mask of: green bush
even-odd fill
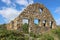
[[[27,23],[26,23],[22,25],[22,28],[24,33],[28,33],[29,32],[28,28],[29,30],[28,25]]]
[[[44,38],[46,40],[54,40],[54,37],[50,36],[52,35],[46,34],[45,33]]]
[[[25,23],[22,27],[22,28],[24,32],[16,31],[18,30],[7,30],[3,27],[4,28],[0,27],[0,40],[29,40],[29,36],[33,38],[34,39],[35,38],[39,38],[41,40],[58,40],[54,38],[58,37],[56,38],[60,39],[60,27],[56,28],[58,29],[53,29],[48,32],[41,34],[36,34],[32,32],[29,34],[28,28],[28,24]],[[1,25],[0,24],[0,26],[1,26]],[[26,34],[28,35],[25,35]],[[57,35],[57,36],[56,37],[56,35]]]
[[[56,29],[52,30],[52,33],[58,36],[59,40],[60,38],[60,27],[59,27]]]
[[[2,30],[0,28],[0,40],[26,40],[23,38],[25,38],[23,33],[22,33],[18,31],[17,31],[5,30],[6,29]]]
[[[35,34],[32,32],[30,32],[30,36],[35,38],[39,38],[41,36],[39,34]]]

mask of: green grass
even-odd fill
[[[55,29],[53,29],[49,31],[42,34],[36,34],[32,32],[29,34],[28,31],[26,31],[28,27],[27,23],[26,25],[23,25],[23,29],[25,29],[23,31],[27,33],[25,33],[15,30],[6,30],[5,28],[1,28],[0,26],[0,40],[29,40],[29,36],[26,36],[24,35],[26,34],[30,35],[30,38],[31,36],[33,40],[37,39],[38,37],[39,39],[40,40],[60,40],[60,27],[58,27]]]

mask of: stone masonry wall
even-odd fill
[[[37,33],[48,30],[56,28],[56,23],[54,19],[49,11],[44,5],[36,3],[37,4],[32,4],[30,5],[25,9],[24,10],[20,15],[8,24],[7,25],[7,29],[10,30],[21,30],[22,24],[23,26],[22,20],[24,19],[28,19],[29,29],[29,31],[36,32]],[[38,19],[39,21],[39,23],[37,27],[36,26],[34,23],[34,19]],[[43,24],[43,21],[45,21],[45,24]]]

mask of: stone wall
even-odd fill
[[[21,30],[22,24],[23,26],[22,20],[24,19],[28,19],[29,29],[29,31],[40,33],[39,32],[45,31],[56,28],[56,23],[54,19],[49,11],[44,5],[36,3],[37,4],[31,4],[25,9],[24,10],[20,15],[8,24],[7,25],[7,29],[12,30],[10,29],[15,30]],[[37,27],[34,23],[34,19],[38,19],[39,21],[39,22]],[[44,20],[45,23],[43,23]]]

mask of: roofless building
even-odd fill
[[[47,30],[56,28],[56,23],[54,19],[49,11],[44,5],[36,3],[37,4],[29,4],[31,5],[27,6],[26,10],[25,8],[23,12],[22,11],[20,15],[8,24],[7,25],[7,29],[10,30],[18,30],[22,31],[22,25],[25,23],[29,24],[28,25],[28,29],[29,31],[39,33],[37,32],[46,31]]]

